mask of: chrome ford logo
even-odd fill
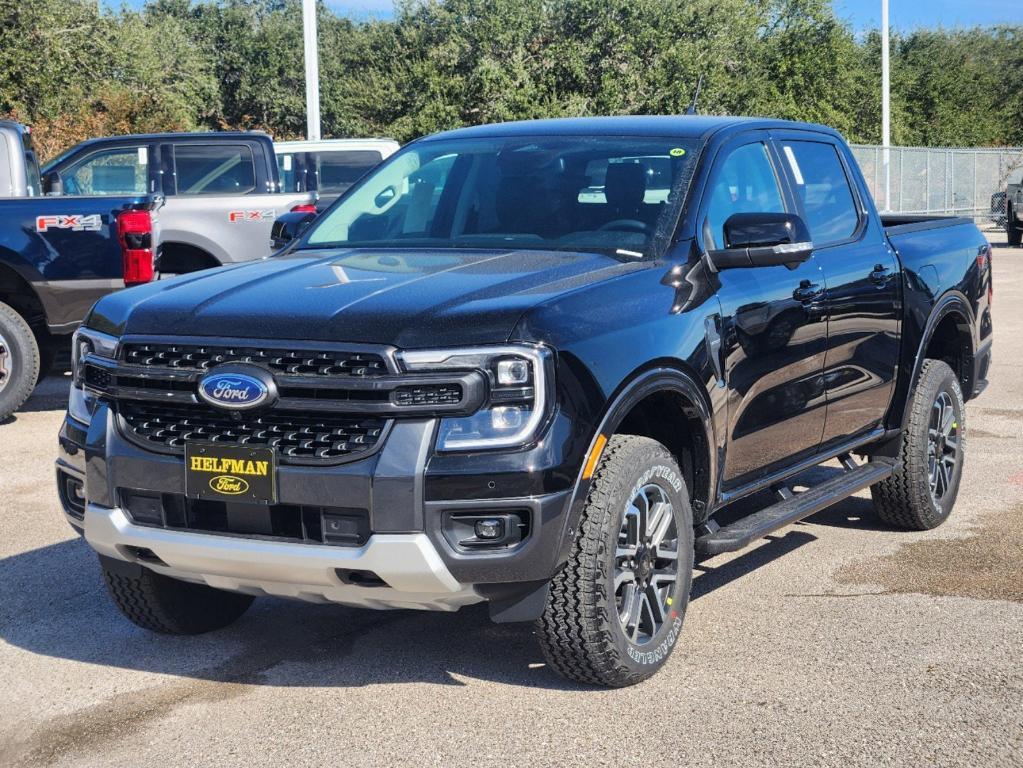
[[[198,391],[200,397],[207,402],[218,407],[232,409],[245,409],[255,407],[265,402],[271,395],[270,386],[256,376],[234,371],[222,371],[209,374],[200,381]]]

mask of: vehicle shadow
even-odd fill
[[[448,685],[464,685],[462,678],[490,680],[511,685],[569,690],[584,689],[547,669],[529,624],[492,625],[484,605],[466,607],[456,613],[362,610],[269,598],[260,598],[238,623],[221,631],[193,637],[170,637],[136,628],[119,614],[103,588],[95,555],[84,540],[77,537],[0,560],[0,640],[35,654],[100,665],[213,681],[257,685],[346,687],[401,682],[429,682]],[[808,533],[792,531],[769,544],[713,568],[702,565],[695,575],[692,594],[695,601],[814,540]]]

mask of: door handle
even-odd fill
[[[798,288],[793,291],[793,299],[803,303],[808,303],[820,298],[824,291],[820,284],[812,282],[808,280],[802,280]]]
[[[884,285],[889,280],[889,269],[881,264],[876,264],[869,276],[870,281],[879,286]]]

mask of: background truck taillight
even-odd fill
[[[290,210],[290,212],[295,213],[317,213],[317,208],[315,204],[309,203],[304,204],[300,204],[293,206]]]
[[[118,235],[123,257],[123,276],[126,287],[152,281],[154,276],[153,227],[152,217],[149,211],[128,210],[120,212],[117,217]]]

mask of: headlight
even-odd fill
[[[112,360],[116,358],[119,339],[87,328],[80,328],[75,333],[72,340],[72,363],[73,385],[70,391],[68,412],[71,417],[85,424],[89,424],[96,407],[96,394],[85,387],[85,360],[87,356],[107,358]]]
[[[481,370],[488,377],[490,388],[488,400],[480,410],[470,416],[441,419],[436,448],[441,451],[461,451],[494,448],[508,448],[522,446],[532,441],[549,414],[552,403],[552,356],[550,350],[542,346],[510,344],[506,346],[401,352],[399,358],[407,371]]]
[[[115,360],[120,339],[88,328],[80,327],[74,334],[72,341],[72,369],[74,386],[81,387],[84,380],[84,363],[86,356],[91,355]]]

